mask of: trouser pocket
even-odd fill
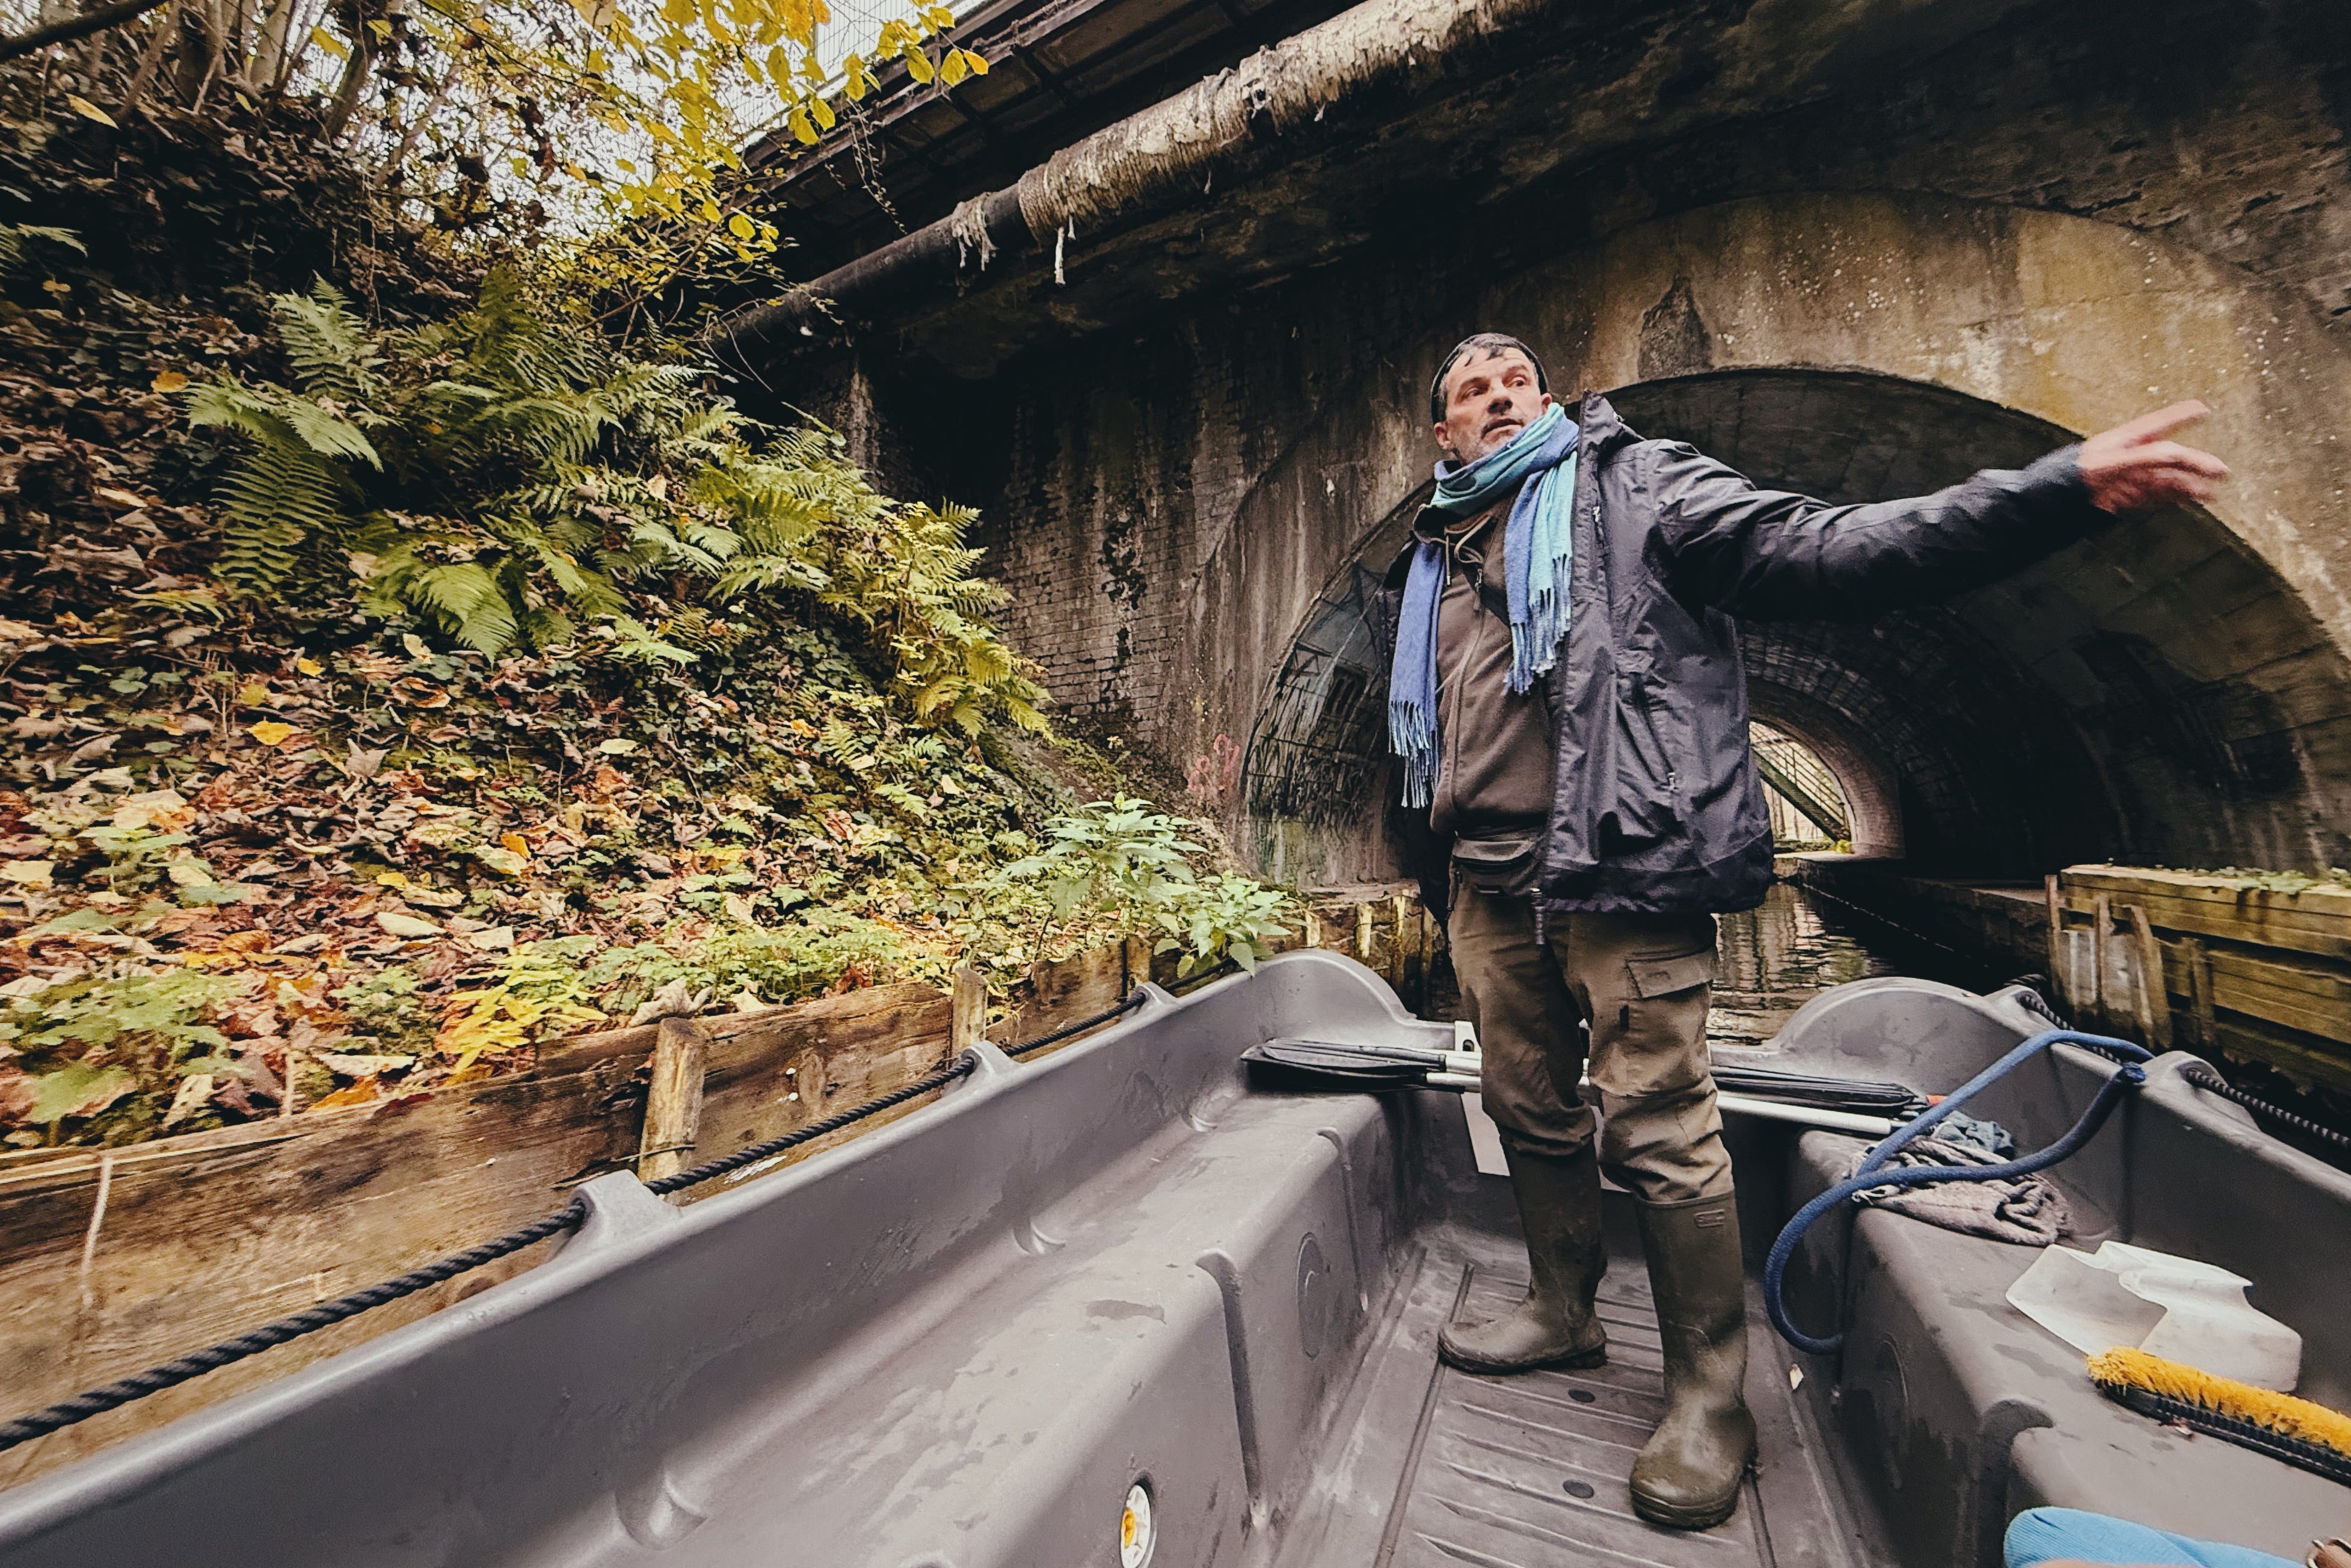
[[[1591,1079],[1596,1087],[1612,1095],[1638,1099],[1687,1089],[1705,1080],[1708,1065],[1705,1030],[1716,963],[1713,920],[1701,916],[1575,916],[1569,925],[1568,980],[1592,1028]]]

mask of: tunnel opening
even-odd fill
[[[1750,740],[1772,830],[1775,851],[1848,852],[1853,830],[1844,790],[1834,771],[1813,749],[1800,739],[1758,719],[1750,723]]]
[[[1814,753],[1844,796],[1853,853],[1944,877],[2032,882],[2064,864],[2105,862],[2192,868],[2240,864],[2317,873],[2351,857],[2351,667],[2292,588],[2214,517],[2173,508],[2111,527],[1999,583],[1863,622],[1743,622],[1740,629],[1753,717]],[[2036,418],[1940,387],[1845,371],[1761,370],[1711,372],[1642,382],[1610,393],[1626,422],[1646,436],[1685,440],[1763,485],[1852,503],[1934,491],[1980,469],[2021,466],[2074,436]],[[1416,494],[1368,527],[1303,619],[1260,706],[1248,756],[1245,839],[1269,873],[1290,882],[1398,874],[1404,845],[1371,801],[1384,790],[1384,688],[1370,595],[1409,528]]]

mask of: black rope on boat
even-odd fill
[[[382,1306],[578,1228],[586,1219],[586,1204],[576,1197],[567,1207],[497,1238],[329,1302],[320,1303],[199,1351],[96,1387],[0,1426],[0,1452],[31,1441]],[[947,1085],[977,1071],[977,1058],[967,1051],[955,1062],[888,1093],[794,1131],[645,1185],[654,1195],[667,1195],[721,1176],[811,1142]],[[1141,1005],[1148,993],[1139,987],[1109,1009],[1008,1049],[1007,1054],[1017,1057],[1099,1026]],[[1172,990],[1195,985],[1236,967],[1230,958],[1166,988]]]
[[[2351,1152],[2351,1136],[2300,1115],[2261,1100],[2227,1082],[2210,1064],[2198,1061],[2183,1068],[2179,1075],[2185,1081],[2237,1103],[2262,1118],[2271,1119],[2302,1134]]]
[[[949,1065],[880,1097],[778,1137],[755,1145],[682,1172],[643,1184],[655,1196],[664,1196],[726,1175],[842,1129],[879,1113],[939,1089],[976,1071],[977,1060],[968,1051]]]
[[[2210,1063],[2199,1059],[2184,1066],[2179,1076],[2185,1082],[2237,1103],[2253,1113],[2336,1147],[2351,1152],[2351,1135],[2255,1097],[2230,1082]],[[2011,984],[2030,987],[2026,994],[2017,998],[2025,1008],[2064,1030],[2072,1027],[2044,998],[2034,983],[2042,977],[2022,977]]]
[[[1006,1048],[1005,1054],[1016,1058],[1093,1029],[1120,1016],[1140,1005],[1147,994],[1138,987],[1112,1007],[1100,1012],[1017,1045]]]
[[[314,1306],[206,1348],[84,1392],[0,1426],[0,1452],[76,1424],[417,1292],[578,1227],[585,1218],[585,1206],[577,1199],[569,1206],[498,1238],[333,1301]]]

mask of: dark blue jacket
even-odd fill
[[[1761,488],[1683,443],[1640,439],[1597,393],[1581,405],[1570,627],[1563,653],[1546,683],[1556,753],[1540,886],[1553,909],[1619,912],[1722,912],[1755,906],[1771,880],[1771,827],[1749,746],[1745,679],[1734,618],[1854,621],[1950,596],[2008,575],[2113,521],[2092,505],[2072,446],[2017,471],[1988,470],[1929,497],[1846,507]],[[1449,845],[1429,837],[1424,816],[1405,832],[1432,908],[1442,909]],[[1380,607],[1390,647],[1411,547],[1388,569]]]

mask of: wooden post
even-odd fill
[[[1367,967],[1370,966],[1374,949],[1374,919],[1370,901],[1364,901],[1355,906],[1355,956]]]
[[[2143,906],[2136,904],[2126,906],[2141,971],[2142,1024],[2147,1046],[2160,1052],[2172,1048],[2171,1011],[2161,949]]]
[[[2106,985],[2110,930],[2112,919],[2110,898],[2101,892],[2093,900],[2093,981],[2090,990],[2090,1000],[2093,1015],[2103,1026],[2111,1027],[2111,1019],[2107,1004]]]
[[[2069,1014],[2077,1009],[2068,980],[2064,936],[2064,910],[2060,876],[2053,872],[2045,876],[2044,887],[2047,914],[2047,936],[2049,973],[2059,1007]]]
[[[1436,948],[1437,923],[1435,916],[1424,904],[1417,909],[1417,927],[1416,932],[1421,966],[1421,983],[1418,1011],[1425,1014],[1428,1009],[1434,995],[1433,970]]]
[[[1401,997],[1405,981],[1405,968],[1407,955],[1406,933],[1410,902],[1406,894],[1397,894],[1390,900],[1392,930],[1388,971],[1390,985]]]
[[[2186,944],[2191,1002],[2199,1044],[2208,1051],[2217,1055],[2219,1051],[2215,1014],[2214,988],[2210,953],[2201,941],[2190,937]]]
[[[703,1099],[706,1044],[701,1026],[690,1018],[672,1017],[660,1019],[655,1047],[651,1058],[652,1071],[637,1172],[641,1180],[655,1180],[683,1171],[696,1138]]]
[[[1303,946],[1310,949],[1321,948],[1323,945],[1323,936],[1321,918],[1311,906],[1304,910],[1301,920]]]
[[[949,1037],[947,1055],[950,1061],[982,1042],[985,1037],[987,1015],[987,988],[985,978],[978,970],[966,966],[954,971]]]

